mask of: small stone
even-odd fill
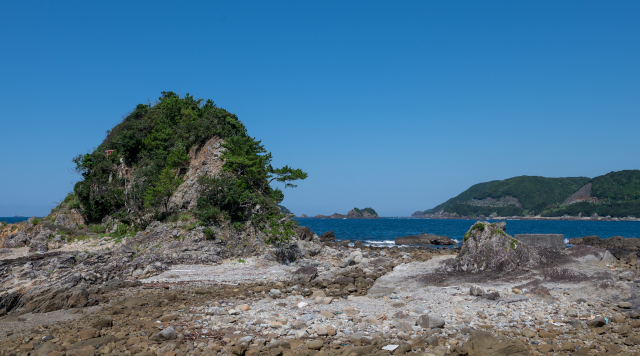
[[[493,300],[494,301],[499,299],[500,298],[500,294],[498,292],[494,291],[495,292],[488,293],[484,295],[484,299],[485,298],[489,300]]]
[[[318,339],[313,339],[315,340],[312,340],[307,343],[307,347],[312,350],[319,350],[321,349],[323,345],[323,341]]]
[[[589,320],[587,320],[587,325],[591,328],[596,328],[604,326],[606,323],[605,319],[601,316],[598,316],[593,319]]]
[[[357,308],[353,307],[348,307],[344,309],[343,308],[343,313],[349,316],[355,316],[359,314],[359,310]]]
[[[611,321],[615,323],[623,323],[627,320],[626,319],[621,313],[616,313],[611,317]]]
[[[334,314],[328,311],[324,311],[324,310],[319,313],[326,318],[333,318],[334,316]]]
[[[178,314],[174,313],[170,314],[168,314],[164,315],[158,319],[162,322],[172,321],[178,318]]]
[[[274,321],[268,324],[269,327],[274,328],[281,328],[283,326],[280,322]]]
[[[94,323],[93,327],[99,329],[104,328],[108,328],[112,327],[113,323],[113,320],[109,318],[102,318],[100,319]]]
[[[477,286],[471,286],[469,294],[472,296],[480,296],[484,295],[485,292],[484,291],[481,287]]]
[[[417,321],[417,324],[424,329],[426,329],[443,328],[445,324],[445,320],[435,315],[427,314],[420,316]]]
[[[517,294],[521,294],[522,292],[523,291],[517,288],[512,288],[512,293]]]
[[[269,293],[269,296],[275,299],[276,298],[280,298],[282,294],[280,290],[278,289],[271,289]]]
[[[80,341],[85,340],[92,338],[96,336],[97,330],[93,328],[85,328],[87,329],[80,330],[78,333],[78,338]]]
[[[618,307],[625,309],[628,309],[632,307],[632,304],[629,302],[620,302],[619,304],[618,302]]]
[[[252,308],[247,304],[243,304],[237,307],[239,308],[236,309],[240,310],[244,312],[248,311]]]
[[[177,338],[177,333],[174,329],[173,327],[169,326],[164,329],[152,337],[151,340],[157,341],[168,340],[173,340]]]

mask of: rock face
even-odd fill
[[[192,148],[189,153],[189,165],[182,183],[176,190],[170,199],[168,207],[172,210],[186,210],[195,208],[201,190],[198,181],[201,176],[206,175],[213,177],[217,175],[221,170],[224,163],[221,157],[225,150],[222,146],[223,140],[215,137],[210,139],[202,146]]]
[[[395,245],[453,245],[457,243],[448,237],[431,234],[422,233],[419,235],[414,235],[397,238],[395,240]]]
[[[30,240],[30,235],[23,231],[19,231],[19,232],[13,234],[6,237],[3,244],[3,248],[10,248],[23,247],[27,246]]]
[[[65,228],[75,228],[79,225],[84,225],[85,221],[79,212],[75,209],[69,209],[71,210],[66,210],[58,212],[56,218],[55,216],[54,225]]]
[[[520,270],[524,268],[532,268],[546,262],[546,258],[541,255],[539,250],[523,243],[505,233],[506,222],[492,223],[477,221],[465,235],[464,241],[457,259],[449,262],[447,268],[457,271],[474,273],[479,272],[510,272]]]
[[[564,249],[565,247],[563,234],[515,234],[514,238],[519,241],[525,243],[530,246],[535,246],[551,248],[558,249]]]

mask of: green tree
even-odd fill
[[[160,206],[164,208],[165,217],[169,215],[169,211],[168,207],[170,198],[182,181],[182,179],[178,176],[168,167],[166,167],[161,171],[159,179],[156,183],[145,192],[144,196],[145,206],[149,208],[154,208]]]

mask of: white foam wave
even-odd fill
[[[366,245],[371,246],[395,246],[395,241],[393,240],[385,240],[381,241],[369,240],[365,240],[362,242]]]

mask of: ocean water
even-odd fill
[[[30,218],[28,217],[0,217],[0,222],[10,223],[14,223],[28,220]]]
[[[395,238],[411,235],[417,235],[422,232],[447,236],[461,243],[464,235],[477,220],[429,219],[400,219],[392,218],[370,219],[329,219],[295,218],[301,226],[307,226],[318,235],[333,229],[337,240],[362,241],[366,244],[385,246],[393,246]],[[525,233],[546,233],[563,234],[566,242],[571,238],[595,235],[605,238],[617,236],[640,238],[640,222],[636,221],[556,221],[506,220],[506,232],[511,235]]]

